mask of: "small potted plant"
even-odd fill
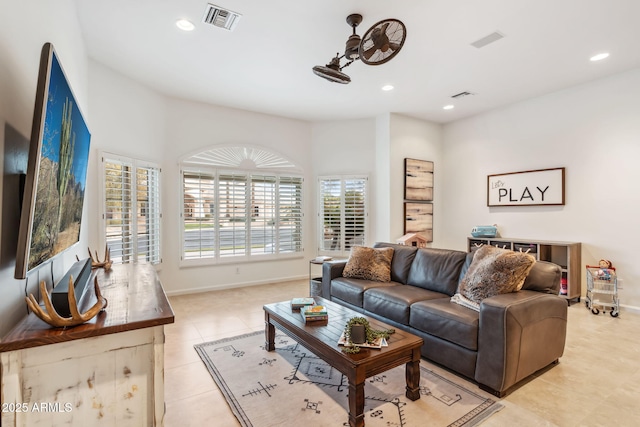
[[[381,330],[376,330],[371,327],[367,319],[363,317],[352,317],[346,324],[344,329],[345,345],[343,351],[347,353],[357,353],[361,350],[359,344],[369,343],[370,344],[374,343],[376,339],[381,338],[388,339],[390,335],[394,333],[395,329]]]

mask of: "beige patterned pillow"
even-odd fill
[[[479,304],[483,299],[500,294],[515,292],[520,290],[528,274],[535,262],[535,258],[528,254],[485,245],[475,252],[472,263],[458,287],[458,294],[474,303]]]
[[[383,282],[390,282],[391,263],[394,248],[374,248],[355,246],[351,248],[351,253],[343,272],[343,277],[362,279]]]

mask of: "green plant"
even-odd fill
[[[360,347],[351,341],[351,329],[352,325],[363,325],[365,329],[366,342],[370,344],[374,343],[376,339],[383,337],[382,338],[388,339],[391,334],[395,333],[395,329],[381,330],[376,330],[371,327],[367,319],[363,317],[353,317],[347,321],[344,330],[344,335],[347,346],[344,347],[342,351],[346,353],[357,353],[360,351]]]

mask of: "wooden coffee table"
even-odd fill
[[[291,311],[290,301],[268,304],[263,307],[265,312],[265,334],[267,351],[274,351],[275,327],[297,340],[302,345],[347,377],[349,382],[349,426],[354,427],[364,426],[364,385],[366,379],[406,363],[406,397],[414,401],[420,398],[419,388],[420,376],[420,349],[424,341],[415,335],[399,330],[388,339],[389,346],[381,349],[362,349],[356,354],[345,354],[337,343],[347,321],[353,317],[365,317],[374,329],[384,330],[393,328],[380,321],[363,315],[355,311],[319,297],[314,297],[316,304],[327,306],[329,321],[305,324],[298,311]]]

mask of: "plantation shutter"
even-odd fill
[[[277,181],[275,176],[252,175],[251,178],[250,211],[249,210],[251,241],[251,254],[272,254],[277,252],[276,241],[277,236],[276,231],[276,223],[277,219],[276,212],[276,185]]]
[[[140,261],[144,261],[156,264],[161,262],[160,230],[161,226],[160,181],[160,169],[154,165],[120,156],[106,155],[102,157],[103,169],[103,183],[104,207],[103,214],[105,242],[109,249],[112,261],[116,263],[128,263]]]
[[[319,179],[319,239],[319,251],[342,255],[347,254],[352,246],[365,244],[367,212],[367,177],[324,177]]]
[[[215,216],[216,212],[215,195],[215,176],[210,173],[183,171],[183,210],[182,214],[183,220],[183,259],[211,258],[215,256],[216,236],[215,227],[216,221]]]
[[[221,258],[242,255],[246,255],[248,233],[247,214],[250,207],[250,199],[247,193],[248,188],[247,183],[247,176],[244,174],[226,173],[219,175],[218,192],[218,214],[220,230],[219,232],[220,244],[219,253]]]
[[[302,178],[290,177],[281,177],[279,183],[278,191],[279,213],[279,227],[278,231],[280,252],[298,252],[302,250]]]
[[[137,256],[139,261],[145,261],[154,264],[159,263],[161,259],[160,248],[160,222],[161,216],[159,187],[160,189],[160,171],[158,167],[147,165],[138,165],[136,169],[136,189],[137,221],[136,225],[137,247]]]
[[[343,232],[344,251],[350,251],[351,246],[361,245],[365,245],[365,226],[366,212],[365,208],[366,192],[366,180],[361,178],[350,178],[344,180],[343,226],[344,234]]]
[[[105,241],[110,250],[111,259],[115,263],[128,263],[132,261],[134,241],[132,222],[132,172],[133,166],[131,162],[112,159],[103,161],[104,169],[104,180],[105,210],[104,214],[105,226]]]

